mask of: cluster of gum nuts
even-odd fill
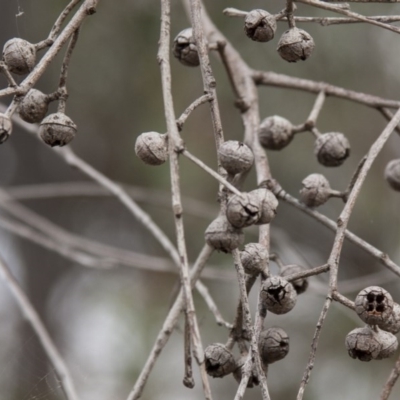
[[[40,123],[39,133],[42,140],[47,144],[51,146],[63,146],[67,144],[75,137],[77,130],[76,124],[63,112],[59,112],[50,114],[46,117],[48,110],[49,103],[58,98],[57,94],[53,95],[47,95],[36,89],[32,88],[23,96],[16,99],[19,101],[18,110],[19,116],[25,121],[29,123]],[[25,75],[31,72],[35,68],[37,52],[35,45],[21,38],[13,38],[6,42],[3,48],[3,52],[2,59],[9,72],[18,75]],[[0,113],[0,143],[4,142],[8,139],[12,132],[12,123],[10,117],[5,113]]]
[[[289,282],[286,277],[304,271],[300,265],[281,265],[280,276],[271,276],[263,281],[260,294],[260,308],[278,315],[286,314],[294,308],[298,295],[306,291],[309,282],[304,278]],[[205,348],[205,364],[207,373],[214,378],[221,378],[232,373],[237,382],[241,381],[244,367],[247,356],[247,346],[239,346],[241,354],[235,357],[232,351],[233,342],[228,340],[228,344],[214,343]],[[269,365],[283,359],[289,353],[289,336],[281,327],[272,327],[261,331],[258,342],[258,349],[263,370],[267,374]],[[248,243],[240,253],[241,261],[246,274],[256,276],[263,273],[265,266],[268,262],[269,256],[267,249],[259,243]],[[252,387],[259,384],[256,372],[252,371],[247,387]]]
[[[372,286],[364,289],[358,294],[355,300],[355,310],[360,319],[367,324],[365,327],[352,330],[347,336],[345,342],[348,352],[351,357],[362,361],[379,360],[390,357],[397,350],[398,344],[397,338],[393,335],[400,331],[400,305],[394,302],[392,297],[389,292],[382,288],[377,286]]]
[[[305,30],[293,27],[283,33],[277,45],[277,50],[281,58],[289,62],[296,62],[300,60],[306,60],[311,54],[315,46],[313,39]],[[261,42],[269,42],[274,38],[277,27],[277,17],[261,9],[256,9],[247,13],[244,22],[244,30],[247,36],[254,41]],[[174,40],[174,56],[183,64],[187,66],[199,66],[199,59],[193,33],[192,28],[187,28],[179,33]]]

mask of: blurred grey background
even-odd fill
[[[71,370],[82,400],[124,400],[134,383],[168,311],[178,275],[124,266],[102,271],[84,267],[0,228],[0,251],[42,317]],[[79,132],[72,145],[77,154],[107,176],[132,187],[157,190],[143,193],[141,205],[174,241],[174,228],[168,192],[170,185],[168,164],[155,168],[145,166],[135,157],[134,146],[137,135],[145,131],[165,131],[159,68],[156,61],[160,13],[159,0],[101,0],[97,13],[85,21],[71,64],[68,86],[70,96],[66,113],[77,123]],[[12,136],[0,149],[0,186],[23,197],[21,203],[72,233],[115,247],[166,259],[166,253],[116,199],[98,194],[84,195],[84,189],[96,188],[79,171],[73,170],[51,149],[23,130],[15,128]],[[224,17],[221,11],[228,6],[247,9],[264,8],[276,14],[285,3],[273,1],[205,0],[208,11],[216,24],[252,67],[321,81],[393,99],[399,99],[400,41],[395,33],[362,24],[322,27],[318,25],[299,24],[315,38],[316,48],[309,61],[293,64],[282,61],[274,49],[286,25],[280,21],[274,42],[262,44],[249,41],[244,34],[241,20]],[[313,154],[313,137],[307,133],[296,136],[290,146],[279,152],[269,152],[273,175],[290,194],[297,196],[303,178],[314,171],[325,174],[335,189],[344,190],[360,159],[384,127],[386,122],[378,112],[348,101],[328,98],[318,122],[321,132],[336,131],[345,133],[352,144],[351,156],[340,169],[319,166]],[[347,333],[362,324],[347,308],[334,304],[326,321],[306,399],[376,399],[396,359],[364,363],[353,360],[345,353],[344,340]],[[6,400],[54,400],[64,398],[59,383],[34,333],[25,320],[6,286],[0,282],[0,398]],[[350,223],[351,230],[400,262],[400,195],[391,190],[383,179],[383,170],[389,160],[400,157],[400,137],[394,133],[376,162],[363,188]],[[266,326],[280,325],[291,337],[291,349],[286,359],[270,367],[268,378],[272,400],[294,399],[306,364],[311,340],[327,289],[325,277],[312,278],[310,290],[300,297],[296,309],[284,316],[267,315]],[[282,203],[272,229],[272,247],[286,263],[296,263],[311,267],[324,263],[329,254],[334,234],[313,220]],[[216,194],[217,184],[202,171],[183,159],[181,184],[188,212],[185,221],[190,259],[194,260],[203,244],[203,232],[217,211]],[[67,2],[56,0],[2,0],[0,6],[0,44],[13,37],[21,37],[35,43],[46,37],[54,21]],[[182,386],[183,371],[182,330],[177,330],[163,352],[143,395],[144,400],[202,398],[200,380],[192,391]],[[340,267],[340,290],[351,299],[365,286],[376,283],[390,291],[396,301],[400,301],[398,279],[387,272],[377,261],[352,244],[346,242]],[[314,95],[285,89],[260,88],[261,118],[278,113],[296,124],[304,122],[315,99]],[[207,106],[202,106],[189,119],[183,133],[187,148],[213,168],[216,164],[213,136]],[[212,57],[226,139],[242,139],[243,130],[227,76],[216,58]],[[177,116],[203,92],[200,69],[184,67],[172,58],[173,91]],[[238,297],[238,287],[233,279],[204,279],[225,318],[232,322]],[[226,328],[218,327],[203,300],[194,294],[204,344],[226,341]],[[238,386],[231,376],[211,381],[215,399],[232,400]],[[46,93],[56,90],[61,60],[60,55],[36,86]],[[369,5],[352,5],[352,10],[371,15],[400,14],[400,6],[393,4]],[[173,1],[172,37],[190,24],[179,1]],[[214,255],[209,263],[223,276],[231,277],[234,269],[229,255]],[[75,195],[47,197],[44,190],[60,183],[76,189]],[[320,210],[335,220],[344,204],[334,198]],[[333,15],[299,4],[297,15]],[[258,388],[247,391],[246,399],[260,399]],[[246,188],[255,188],[254,172],[249,175]],[[255,231],[247,232],[246,241],[256,241]],[[400,397],[400,385],[392,395],[393,400]],[[1,87],[7,86],[4,77],[0,76]],[[2,217],[10,217],[1,205]],[[3,98],[1,102],[8,104],[11,98]],[[192,209],[191,199],[199,201]],[[374,274],[372,281],[362,278]]]

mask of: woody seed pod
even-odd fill
[[[342,133],[334,132],[330,132],[319,136],[315,142],[314,152],[317,157],[319,163],[325,166],[332,167],[341,165],[348,157],[350,154],[350,144],[348,140]]]
[[[251,11],[246,15],[244,29],[247,36],[251,39],[255,41],[262,42],[267,42],[273,39],[275,32],[277,28],[276,20],[273,15],[264,10],[260,9],[256,9]]]
[[[322,174],[316,174],[316,173],[308,176],[302,181],[303,187],[300,191],[300,199],[303,203],[309,207],[317,207],[325,203],[330,197],[331,190],[329,182]]]
[[[58,146],[62,147],[72,141],[75,136],[77,131],[77,127],[73,121],[67,116],[63,113],[58,112],[58,113],[51,114],[44,119],[41,123],[39,129],[39,133],[42,140],[47,144],[53,147]]]
[[[297,298],[297,294],[292,284],[285,279],[281,277],[276,276],[272,276],[264,281],[261,289],[260,298],[264,306],[271,312],[275,314],[284,314],[292,310],[296,303]]]
[[[215,343],[208,346],[205,350],[205,365],[207,374],[215,378],[221,378],[233,372],[237,367],[233,354],[222,344],[218,343]]]
[[[258,345],[260,354],[262,361],[266,364],[270,364],[285,358],[289,351],[289,337],[285,331],[281,328],[277,327],[273,327],[268,329],[261,332]]]
[[[187,28],[179,33],[174,39],[173,52],[174,55],[183,65],[192,67],[197,66],[200,64],[199,58],[196,45],[194,40],[192,28]]]
[[[279,41],[278,44],[277,50],[280,56],[285,60],[289,62],[296,62],[300,60],[306,60],[311,54],[315,46],[313,39],[310,34],[303,30],[294,27],[284,32]]]
[[[362,360],[360,361],[370,361],[374,359],[378,360],[389,357],[396,351],[398,345],[397,338],[393,335],[391,333],[382,331],[377,327],[375,331],[368,325],[362,328],[357,328],[351,331],[346,337],[345,344],[351,358]]]
[[[222,167],[230,174],[233,175],[244,172],[250,169],[253,164],[254,160],[254,156],[250,148],[242,142],[231,140],[223,143],[220,147],[218,151]]]
[[[237,367],[233,374],[234,378],[239,384],[241,381],[244,370],[245,363],[247,358],[248,357],[244,356],[238,360],[236,361]],[[259,380],[257,376],[257,373],[255,369],[255,365],[254,364],[247,384],[248,389],[259,385]],[[268,371],[268,365],[263,364],[262,366],[265,373],[266,375]]]
[[[168,154],[167,135],[156,132],[146,132],[139,135],[136,140],[135,147],[135,152],[138,157],[146,164],[155,166],[163,164],[168,158]]]
[[[282,117],[276,115],[265,118],[261,123],[259,130],[259,141],[262,146],[267,149],[272,150],[280,150],[285,147],[290,143],[294,136],[293,130],[293,126],[290,121]]]
[[[21,118],[25,121],[29,123],[40,123],[47,114],[49,101],[46,95],[40,91],[36,89],[31,89],[25,96],[20,103],[18,111]]]
[[[0,144],[4,143],[9,137],[11,135],[12,129],[12,123],[10,118],[6,115],[2,113],[0,113]]]
[[[393,334],[397,334],[400,330],[400,305],[396,303],[394,303],[393,309],[391,314],[389,318],[381,323],[380,322],[379,326],[382,330],[387,331]]]
[[[244,250],[240,251],[240,256],[243,267],[246,273],[250,275],[257,275],[264,270],[269,261],[269,255],[268,251],[266,247],[258,243],[250,243],[245,245]]]
[[[19,38],[13,38],[6,42],[3,48],[3,59],[7,66],[10,71],[16,74],[20,75],[24,75],[30,72],[34,68],[36,61],[36,49],[34,45],[23,39]]]
[[[294,265],[287,265],[282,267],[280,275],[283,277],[286,277],[290,275],[302,272],[304,272],[304,268],[302,266],[296,265],[292,264]],[[291,282],[298,295],[299,294],[303,293],[307,290],[308,286],[308,282],[307,278],[301,278]]]
[[[392,189],[397,190],[395,191],[400,191],[400,159],[397,159],[390,161],[387,165],[385,169],[384,175],[387,182],[388,182]]]
[[[244,236],[242,231],[232,226],[228,221],[225,216],[221,215],[214,220],[208,227],[205,232],[205,239],[208,245],[212,247],[216,250],[228,253],[240,246],[244,240]]]
[[[259,220],[261,215],[259,198],[250,192],[251,193],[243,193],[240,195],[233,195],[230,199],[227,205],[226,215],[229,222],[236,228],[242,228],[247,227],[254,224]]]
[[[264,188],[260,188],[249,192],[249,196],[250,195],[257,198],[259,202],[260,216],[256,223],[257,225],[266,224],[270,223],[277,213],[278,201],[273,193],[269,190]]]
[[[389,320],[393,310],[394,302],[389,292],[382,288],[377,286],[371,286],[360,291],[355,300],[355,310],[357,314],[361,319],[361,320],[370,325],[377,325],[379,326]]]

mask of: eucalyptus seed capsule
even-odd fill
[[[266,11],[261,9],[256,9],[251,11],[246,15],[244,28],[246,35],[250,38],[255,41],[262,42],[267,42],[273,39],[277,26],[275,17]]]
[[[250,192],[251,193],[242,193],[239,195],[233,195],[230,199],[227,205],[227,209],[226,214],[228,221],[236,228],[242,228],[247,227],[256,223],[260,219],[261,213],[261,204],[259,198]]]
[[[397,190],[395,191],[400,191],[400,159],[396,159],[391,161],[386,166],[384,175],[387,182],[388,182],[392,189]]]
[[[18,112],[21,118],[25,121],[29,123],[40,123],[45,117],[48,111],[48,105],[49,103],[48,98],[45,94],[40,91],[36,89],[31,89],[27,93],[22,100],[19,105]]]
[[[237,248],[242,244],[244,240],[244,236],[241,230],[234,227],[229,223],[226,217],[221,215],[214,220],[208,227],[205,232],[205,239],[207,244],[212,247],[216,250],[228,253]]]
[[[193,34],[192,28],[187,28],[179,33],[174,39],[173,52],[174,55],[183,65],[192,67],[199,66],[200,62]]]
[[[314,150],[316,156],[320,164],[330,167],[339,166],[347,159],[350,154],[350,144],[348,140],[342,133],[336,132],[331,132],[320,135],[316,140]]]
[[[2,113],[0,113],[0,144],[4,143],[9,137],[11,135],[12,131],[12,123],[10,118],[6,115]]]
[[[285,60],[289,62],[296,62],[300,60],[306,60],[311,54],[315,46],[314,41],[310,34],[303,30],[294,27],[284,32],[279,41],[278,44],[277,50],[280,56]]]
[[[288,120],[280,116],[275,115],[266,118],[261,122],[259,130],[259,141],[262,146],[267,149],[272,150],[280,150],[288,145],[292,140],[294,136],[293,127],[292,123]]]
[[[329,182],[324,175],[315,173],[308,176],[302,181],[303,187],[300,191],[300,201],[309,207],[317,207],[327,202],[330,197],[331,191]]]
[[[20,75],[24,75],[32,71],[35,65],[36,61],[36,49],[34,45],[27,41],[23,39],[19,38],[13,38],[6,42],[3,48],[3,59],[9,70],[14,73]]]
[[[269,190],[265,188],[260,188],[249,192],[249,195],[258,199],[259,203],[260,213],[260,217],[256,223],[257,225],[266,224],[270,223],[277,213],[278,201],[274,194]]]
[[[269,253],[266,247],[258,243],[248,243],[240,253],[241,261],[244,269],[247,274],[255,276],[262,272],[268,264],[269,260]]]
[[[223,143],[220,147],[218,151],[222,167],[231,175],[233,175],[244,172],[248,171],[252,166],[254,161],[254,157],[253,153],[249,147],[245,144],[238,141],[231,140]]]
[[[135,147],[135,152],[138,157],[145,163],[149,165],[157,166],[163,164],[168,158],[168,152],[167,135],[156,132],[146,132],[139,135],[136,140]]]
[[[285,279],[281,277],[276,276],[272,276],[265,280],[261,288],[260,298],[262,302],[264,307],[269,311],[275,314],[284,314],[292,310],[296,303],[297,299],[297,294],[292,284]]]
[[[214,343],[206,347],[205,352],[205,365],[207,374],[215,378],[221,378],[233,372],[237,367],[233,354],[222,344],[218,343]]]
[[[289,337],[285,331],[281,328],[277,327],[273,327],[268,329],[261,332],[259,340],[259,350],[262,361],[266,364],[270,364],[285,358],[289,351]]]
[[[370,325],[380,325],[388,321],[393,311],[394,302],[389,292],[382,288],[377,286],[371,286],[360,291],[355,300],[355,309],[358,316],[366,323]]]
[[[53,147],[56,146],[63,146],[71,142],[75,136],[77,131],[77,127],[73,121],[67,116],[63,113],[58,112],[53,114],[48,115],[41,123],[39,129],[39,133],[42,140],[47,144]]]
[[[282,266],[280,275],[285,278],[291,275],[296,274],[302,272],[304,272],[305,268],[301,266],[293,264],[291,265]],[[303,293],[307,290],[308,286],[308,282],[307,278],[301,278],[291,282],[291,283],[296,291],[297,295]]]

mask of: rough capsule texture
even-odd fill
[[[40,125],[39,132],[41,139],[47,144],[53,147],[55,146],[59,146],[61,147],[71,142],[75,136],[77,131],[77,127],[73,121],[69,117],[62,113],[55,113],[49,115],[42,121]]]
[[[316,138],[314,151],[319,163],[325,166],[330,167],[340,166],[348,157],[350,154],[350,144],[348,140],[342,133],[336,132],[331,132],[320,135],[317,139]]]
[[[254,162],[254,157],[253,153],[249,147],[243,143],[238,141],[231,140],[223,143],[220,147],[218,151],[222,167],[231,175],[233,175],[247,171],[251,168]]]
[[[387,165],[385,169],[384,176],[387,182],[388,182],[392,189],[397,190],[395,191],[400,191],[400,159],[397,159],[390,161]]]
[[[259,350],[262,361],[266,364],[270,364],[285,358],[289,351],[289,337],[285,331],[281,328],[277,327],[273,327],[268,329],[261,332],[259,340]]]
[[[207,228],[205,232],[205,239],[208,245],[212,247],[216,250],[228,253],[240,246],[244,240],[244,236],[242,231],[232,226],[228,221],[226,217],[221,215],[214,220]]]
[[[355,300],[355,310],[357,314],[361,319],[361,320],[370,325],[380,325],[385,323],[391,317],[394,305],[394,302],[389,292],[382,288],[377,286],[371,286],[360,291]]]
[[[280,116],[275,116],[266,117],[261,123],[259,130],[259,141],[262,146],[267,149],[272,150],[280,150],[288,145],[292,140],[294,136],[293,130],[293,126],[290,121]]]
[[[285,60],[289,62],[296,62],[300,60],[306,60],[311,54],[315,46],[313,39],[310,34],[303,30],[295,27],[284,32],[280,39],[278,43],[277,50],[280,56]]]
[[[9,70],[14,73],[19,75],[23,75],[27,74],[32,71],[35,65],[36,61],[36,50],[34,45],[27,41],[23,39],[19,38],[13,38],[6,42],[3,48],[3,59]]]
[[[234,378],[239,384],[241,381],[244,370],[245,364],[247,357],[243,356],[236,361],[237,367],[233,374]],[[255,371],[255,367],[253,364],[253,368],[250,375],[247,386],[249,388],[253,388],[254,386],[258,386],[260,382],[257,376],[257,372]],[[265,373],[267,376],[268,369],[268,365],[264,364],[262,366]]]
[[[273,39],[275,32],[277,28],[276,20],[273,15],[264,10],[260,9],[256,9],[251,11],[246,15],[244,29],[247,36],[251,39],[258,42],[267,42]]]
[[[2,113],[0,113],[0,144],[4,143],[9,137],[11,135],[12,131],[12,123],[10,118],[6,115]]]
[[[255,276],[262,272],[268,264],[269,260],[269,254],[268,249],[264,246],[258,243],[248,243],[240,253],[241,261],[244,269],[247,274]]]
[[[264,281],[261,290],[260,296],[263,306],[269,311],[275,314],[284,314],[292,310],[296,303],[297,298],[297,294],[292,284],[285,279],[281,277],[276,276],[272,276]]]
[[[168,158],[168,152],[167,135],[156,132],[146,132],[139,135],[136,140],[135,147],[135,152],[138,157],[145,163],[149,165],[156,166],[163,164]]]
[[[260,188],[249,192],[251,196],[258,199],[260,212],[260,216],[256,223],[257,225],[266,224],[270,223],[277,213],[278,201],[274,194],[269,190],[264,188]]]
[[[393,334],[397,334],[400,330],[400,305],[396,303],[394,303],[393,309],[391,314],[389,318],[379,324],[379,326],[382,330],[387,331]]]
[[[205,365],[207,374],[215,378],[221,378],[233,372],[237,367],[233,354],[222,344],[218,343],[214,343],[206,347],[205,352]]]
[[[327,202],[330,197],[331,190],[329,182],[324,175],[315,173],[308,176],[302,181],[303,188],[300,191],[300,201],[309,207],[317,207]]]
[[[241,193],[241,195],[233,195],[230,199],[227,205],[226,215],[229,222],[236,228],[242,228],[250,226],[258,222],[260,218],[261,214],[261,204],[258,196],[252,195],[250,191],[250,193]]]
[[[352,358],[367,362],[373,359],[378,360],[390,357],[396,350],[398,346],[397,338],[391,333],[382,331],[379,328],[373,329],[368,325],[362,328],[357,328],[351,331],[346,337],[345,344],[349,354]]]
[[[281,269],[281,273],[280,275],[285,278],[291,275],[299,273],[304,272],[305,268],[301,266],[293,264],[294,265],[287,265],[282,267]],[[305,292],[307,290],[308,286],[308,282],[307,278],[301,278],[291,282],[291,283],[296,291],[297,294],[301,294]]]
[[[36,89],[30,89],[24,97],[20,103],[18,111],[21,118],[25,121],[29,123],[40,123],[45,117],[48,111],[48,99],[46,95],[40,91]]]
[[[200,63],[196,45],[194,40],[192,28],[187,28],[179,33],[174,39],[173,52],[174,55],[183,65],[193,67],[198,66]]]

